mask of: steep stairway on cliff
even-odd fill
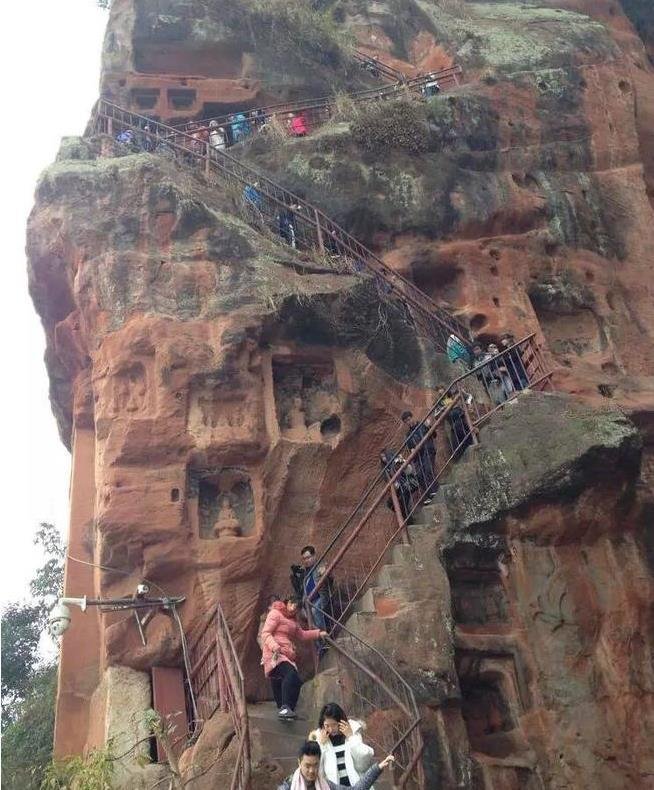
[[[459,85],[462,72],[461,66],[454,66],[432,71],[426,74],[408,75],[372,56],[358,51],[355,56],[363,66],[368,65],[374,74],[374,70],[389,83],[380,87],[368,88],[351,92],[345,94],[349,100],[358,103],[391,99],[409,93],[422,97],[424,88],[429,82],[437,81],[442,93]],[[330,119],[336,104],[336,98],[332,95],[252,107],[246,107],[239,110],[194,120],[177,122],[171,121],[170,125],[180,130],[195,133],[208,129],[210,123],[214,122],[218,127],[225,126],[232,123],[236,114],[243,113],[259,125],[259,119],[285,115],[289,113],[302,113],[309,124],[309,131]]]
[[[403,72],[388,64],[376,57],[358,50],[354,51],[354,58],[373,74],[381,76],[394,83],[405,81],[406,77]]]
[[[370,277],[381,300],[395,303],[413,325],[414,331],[429,338],[440,352],[445,352],[449,335],[454,334],[466,341],[470,339],[469,329],[403,276],[389,267],[377,256],[317,208],[224,151],[219,151],[181,131],[126,110],[101,98],[94,109],[92,128],[97,133],[106,133],[113,137],[116,132],[128,129],[148,141],[150,149],[173,151],[186,166],[201,167],[207,176],[216,175],[221,183],[235,187],[243,193],[238,207],[248,223],[260,230],[267,227],[281,243],[279,232],[279,212],[293,211],[296,249],[318,255],[321,261],[337,272]]]

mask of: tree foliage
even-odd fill
[[[31,686],[38,657],[37,651],[42,628],[41,617],[41,608],[39,604],[31,605],[13,602],[6,606],[2,613],[1,664],[2,679],[1,683],[3,730],[7,723],[14,720],[18,710],[19,703],[26,698]]]
[[[44,664],[39,652],[39,643],[47,624],[48,612],[61,592],[63,581],[64,550],[59,533],[52,524],[41,523],[33,541],[43,549],[47,560],[36,572],[30,584],[32,599],[28,602],[12,602],[2,610],[1,692],[2,696],[2,787],[11,790],[32,790],[40,787],[45,768],[51,759],[57,670],[56,664]]]
[[[47,767],[39,790],[111,790],[115,766],[115,758],[112,753],[112,744],[110,743],[103,749],[94,750],[84,757],[78,756],[62,761],[53,761]]]
[[[15,704],[13,710],[13,721],[4,727],[2,738],[2,786],[4,790],[39,790],[44,773],[51,759],[52,751],[57,674],[56,664],[51,664],[34,670],[29,687],[23,700]]]

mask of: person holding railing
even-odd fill
[[[225,150],[227,146],[227,138],[225,130],[223,127],[219,126],[217,120],[212,120],[209,125],[209,142],[212,148],[216,150]]]
[[[291,114],[289,125],[289,131],[292,136],[297,137],[305,137],[308,133],[308,127],[306,119],[303,113],[301,112]]]
[[[327,636],[325,631],[317,629],[303,630],[296,620],[300,599],[296,596],[288,596],[282,601],[276,601],[272,603],[261,632],[262,648],[262,663],[265,676],[270,680],[274,699],[278,709],[278,718],[283,719],[296,719],[295,709],[302,684],[297,668],[295,641],[316,641]]]
[[[327,630],[327,624],[323,613],[331,614],[330,586],[331,580],[327,577],[314,598],[309,598],[325,574],[325,566],[316,564],[316,548],[312,545],[307,545],[301,548],[300,554],[302,565],[291,565],[291,584],[296,594],[301,600],[308,599],[310,603],[311,615],[314,623],[320,630]]]
[[[295,210],[299,208],[295,203],[282,209],[278,215],[278,231],[281,238],[294,249],[296,248]]]
[[[353,786],[333,782],[325,776],[321,768],[321,747],[316,741],[306,741],[300,748],[298,756],[298,767],[292,775],[279,785],[278,790],[345,790],[349,787],[353,790],[369,790],[387,766],[392,765],[394,759],[393,755],[389,755],[379,763],[373,764]]]
[[[475,376],[476,382],[473,381],[472,376],[467,378],[468,386],[472,385],[475,398],[479,403],[484,403],[487,408],[495,404],[491,394],[492,388],[493,374],[489,365],[484,363],[488,362],[489,357],[479,342],[475,342],[472,346],[471,352],[472,356],[471,364],[473,369],[479,368]]]
[[[499,349],[496,344],[492,343],[488,345],[486,354],[481,359],[482,363],[487,363],[488,374],[486,374],[488,381],[487,385],[490,396],[495,406],[499,406],[510,398],[514,391],[512,380],[503,357],[498,357],[499,353]]]
[[[430,502],[434,492],[429,490],[434,480],[434,466],[436,455],[435,435],[433,434],[426,439],[414,457],[413,462],[418,482],[422,493],[426,494],[424,505]],[[404,411],[401,416],[401,421],[407,429],[406,445],[410,451],[416,448],[428,434],[430,426],[427,421],[420,423],[414,419],[411,411]]]
[[[237,143],[247,138],[251,132],[251,127],[249,122],[245,115],[241,112],[234,115],[231,124],[233,143]]]
[[[412,509],[412,493],[419,489],[419,484],[412,465],[408,463],[401,471],[395,480],[393,486],[398,502],[402,519],[406,520]],[[395,455],[391,452],[386,450],[380,454],[381,467],[385,474],[386,479],[390,481],[405,462],[401,455]],[[387,500],[387,506],[390,510],[394,509],[393,499],[391,495]]]
[[[250,120],[252,127],[255,131],[259,131],[267,122],[267,118],[263,109],[257,108],[250,113]]]
[[[146,123],[143,127],[143,132],[139,135],[140,141],[140,145],[143,150],[150,153],[155,151],[155,144],[154,140],[152,136],[152,130],[150,124]]]
[[[374,761],[374,749],[363,742],[364,723],[355,719],[349,719],[341,707],[335,703],[328,703],[321,710],[318,722],[318,728],[309,734],[308,740],[317,742],[322,750],[321,766],[327,779],[347,787],[353,786],[370,767]]]
[[[504,354],[504,359],[515,391],[520,391],[529,387],[529,377],[527,373],[521,356],[519,347],[517,346]],[[500,345],[503,350],[508,349],[515,345],[515,339],[513,335],[507,332],[502,334],[500,338]]]
[[[466,421],[463,409],[460,405],[452,405],[456,399],[450,391],[446,393],[443,387],[435,387],[435,393],[438,400],[442,397],[441,407],[436,414],[439,414],[442,410],[452,406],[448,413],[446,418],[449,424],[451,437],[450,442],[455,458],[458,458],[469,445],[472,444],[472,435],[469,427]],[[471,396],[461,390],[462,397],[470,398]]]
[[[258,190],[259,182],[255,181],[253,185],[248,184],[244,187],[243,194],[243,199],[247,206],[255,209],[259,212],[261,212],[263,208],[263,197],[260,191]]]

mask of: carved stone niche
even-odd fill
[[[447,549],[445,553],[446,566],[451,589],[453,618],[458,626],[477,628],[507,623],[510,619],[510,602],[506,587],[506,567],[504,563],[505,548],[497,546],[489,547],[467,544],[457,544]]]
[[[496,649],[499,645],[492,649],[465,648],[456,650],[455,661],[461,692],[461,712],[464,720],[473,757],[482,769],[485,779],[481,786],[490,788],[519,787],[532,787],[532,779],[537,779],[529,769],[535,764],[535,756],[521,726],[520,718],[531,706],[531,698],[516,653]],[[509,784],[504,784],[497,772],[504,776],[507,772],[511,775]],[[527,784],[514,784],[518,779],[525,780]]]
[[[120,369],[113,376],[113,411],[116,416],[137,416],[149,412],[147,376],[146,369],[142,362],[138,361]]]
[[[287,438],[299,441],[317,442],[334,440],[341,432],[341,408],[333,365],[331,361],[311,362],[283,357],[272,360],[273,380],[276,414],[282,435]]]
[[[212,470],[191,471],[189,482],[189,503],[192,510],[191,521],[197,524],[197,533],[201,539],[215,539],[227,537],[240,537],[253,534],[255,526],[255,516],[254,499],[249,476],[244,470],[233,468],[225,468]]]
[[[257,404],[257,399],[240,390],[226,391],[224,384],[207,377],[192,383],[190,394],[187,427],[190,434],[195,437],[198,447],[204,447],[216,443],[251,440],[259,429],[258,423],[261,418]]]

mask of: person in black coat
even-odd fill
[[[427,494],[425,504],[430,500],[434,492],[432,487],[435,477],[434,473],[436,453],[436,446],[432,434],[422,445],[413,459],[413,463],[420,488],[422,492]],[[409,450],[416,449],[428,433],[430,427],[427,421],[419,423],[413,418],[412,412],[406,410],[400,417],[407,430],[407,438],[406,443]]]

